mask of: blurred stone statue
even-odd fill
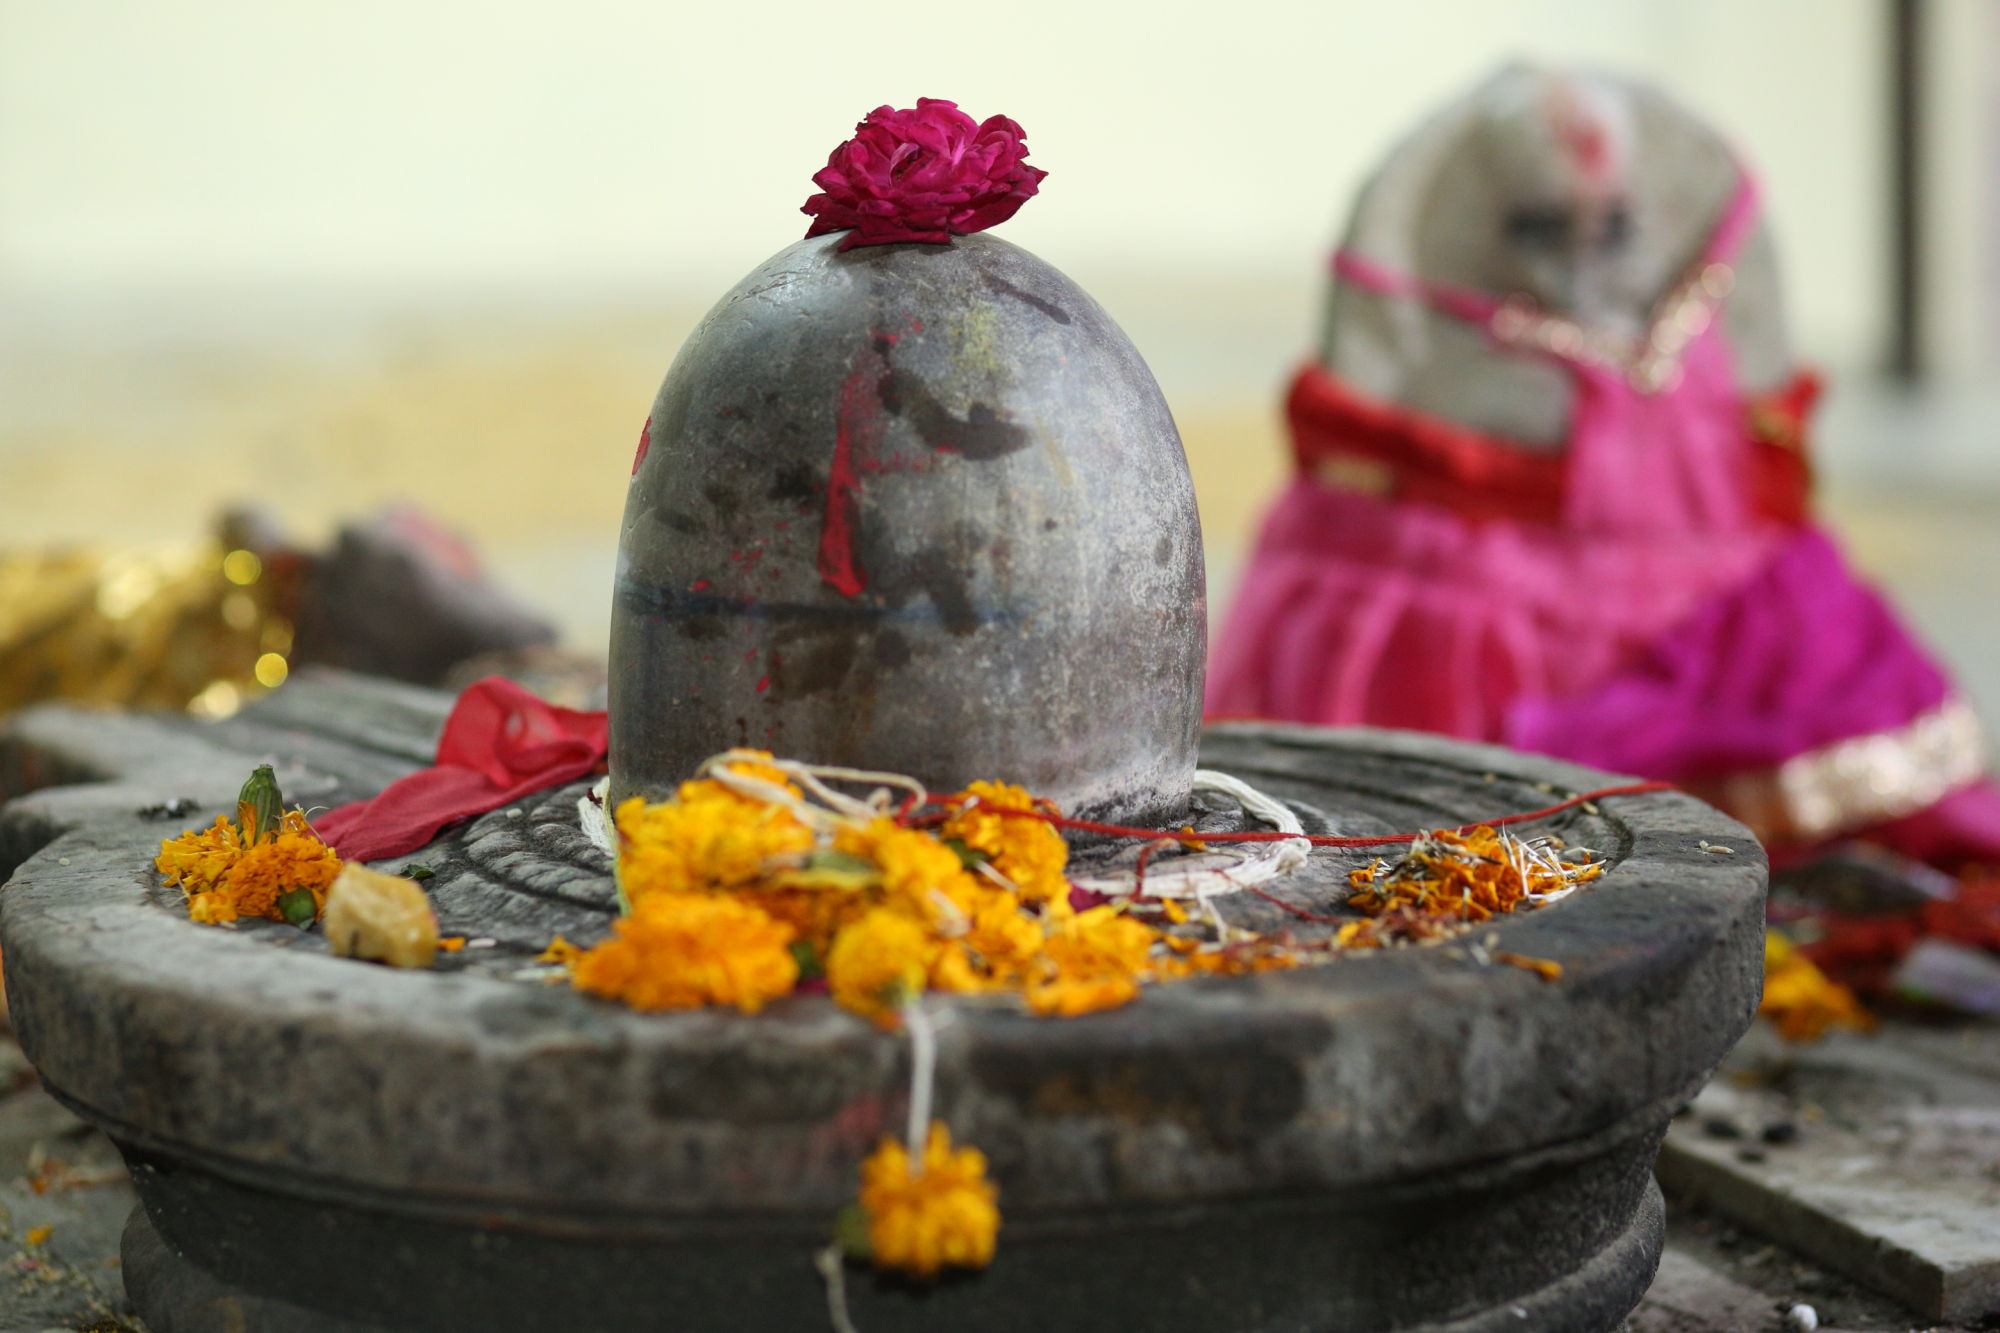
[[[1875,593],[1857,580],[1809,513],[1805,443],[1817,382],[1791,360],[1771,237],[1750,171],[1716,132],[1658,91],[1617,77],[1519,65],[1507,67],[1416,129],[1366,185],[1335,255],[1319,357],[1297,374],[1287,403],[1297,474],[1269,515],[1210,666],[1209,711],[1324,723],[1412,727],[1495,741],[1682,783],[1732,810],[1784,855],[1857,834],[1940,863],[2000,854],[2000,799],[1985,782],[1980,726],[1945,676]]]

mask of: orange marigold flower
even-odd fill
[[[739,889],[754,884],[776,864],[801,855],[813,847],[813,832],[786,808],[742,797],[711,778],[681,784],[674,801],[652,804],[637,796],[620,803],[614,818],[620,837],[618,877],[629,902],[635,903],[650,894]],[[768,777],[751,764],[735,764],[731,769]]]
[[[1775,931],[1765,931],[1764,987],[1758,1013],[1771,1019],[1784,1040],[1801,1042],[1818,1040],[1831,1028],[1837,1026],[1870,1031],[1876,1022],[1847,987],[1831,980],[1784,936]]]
[[[945,1267],[982,1268],[992,1261],[1000,1222],[996,1188],[986,1177],[986,1158],[974,1147],[953,1148],[948,1128],[935,1120],[930,1127],[920,1171],[913,1173],[905,1144],[887,1137],[862,1165],[859,1201],[866,1214],[873,1261],[878,1266],[929,1279]]]
[[[312,831],[300,810],[286,811],[276,831],[245,845],[239,826],[222,816],[210,828],[164,841],[154,863],[168,885],[186,889],[190,919],[209,924],[227,924],[244,916],[284,920],[277,900],[294,889],[310,890],[316,912],[324,906],[325,892],[340,871],[343,862]]]
[[[919,921],[901,911],[879,906],[836,934],[825,960],[825,972],[830,992],[837,1003],[886,1027],[896,1026],[899,1009],[907,998],[921,991],[940,943]]]
[[[794,937],[791,928],[756,907],[726,895],[656,892],[635,901],[632,913],[617,920],[612,937],[571,961],[573,985],[587,992],[621,1000],[639,1010],[689,1008],[723,1003],[753,1014],[771,1000],[790,992],[797,980],[797,963],[789,948]]]
[[[585,951],[558,933],[536,958],[539,963],[571,966]]]
[[[1157,933],[1107,904],[1087,910],[1057,925],[1045,942],[1039,975],[1029,979],[1025,993],[1030,1009],[1041,1016],[1073,1016],[1121,1005],[1135,998]]]
[[[835,832],[835,850],[866,860],[880,869],[882,898],[886,903],[953,931],[962,929],[971,903],[980,896],[981,888],[966,871],[957,853],[926,831],[903,828],[887,817],[878,817],[861,826],[847,825]]]
[[[940,837],[957,840],[988,857],[994,868],[1016,886],[1024,898],[1037,902],[1066,896],[1069,887],[1065,875],[1068,847],[1057,828],[1038,819],[1000,816],[995,810],[1034,810],[1036,801],[1023,787],[977,780],[945,803],[957,808],[941,828]]]

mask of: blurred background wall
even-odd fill
[[[1914,389],[1881,379],[1893,318],[1891,0],[1341,0],[1079,5],[1061,0],[929,6],[416,0],[0,0],[0,543],[165,540],[195,535],[220,503],[255,496],[305,535],[389,499],[415,499],[476,539],[502,576],[559,619],[579,647],[601,643],[626,465],[657,381],[693,320],[747,269],[800,234],[810,175],[865,110],[930,94],[1021,120],[1049,182],[1006,233],[1071,274],[1116,314],[1154,366],[1183,426],[1203,505],[1218,605],[1263,501],[1283,475],[1276,397],[1316,318],[1324,253],[1362,176],[1418,117],[1505,58],[1604,64],[1660,81],[1730,132],[1762,174],[1782,244],[1798,344],[1835,382],[1822,439],[1831,502],[1865,564],[1896,586],[1953,657],[2000,659],[2000,638],[1970,624],[1956,572],[2000,557],[1990,444],[2000,399],[1985,388],[1996,299],[1996,20],[1990,0],[1912,0],[1921,15],[1925,379]]]

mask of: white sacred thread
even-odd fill
[[[1226,845],[1186,856],[1157,871],[1149,867],[1141,884],[1136,870],[1118,870],[1071,880],[1076,887],[1110,897],[1127,897],[1137,889],[1142,898],[1196,899],[1206,914],[1212,914],[1209,899],[1266,882],[1293,871],[1305,863],[1311,849],[1302,825],[1291,808],[1229,774],[1212,770],[1196,770],[1193,791],[1221,795],[1236,802],[1245,813],[1292,837],[1279,841]]]

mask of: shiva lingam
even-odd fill
[[[1556,761],[1436,737],[1242,723],[1197,730],[1204,602],[1198,529],[1179,442],[1152,376],[1108,316],[1053,268],[981,232],[1035,191],[1017,127],[928,102],[912,112],[877,111],[820,175],[813,231],[727,295],[681,352],[640,439],[618,568],[609,728],[610,797],[663,797],[719,750],[751,745],[825,765],[913,774],[929,790],[999,778],[1053,797],[1101,839],[1071,880],[1131,904],[1179,885],[1220,930],[1320,950],[1322,965],[1149,986],[1134,1002],[1060,1022],[974,996],[917,1044],[804,992],[757,1012],[637,1012],[547,981],[535,959],[552,938],[602,939],[622,905],[584,765],[378,866],[416,873],[444,932],[467,941],[428,970],[400,971],[328,956],[325,934],[248,916],[231,931],[190,924],[185,896],[147,871],[161,836],[142,811],[169,794],[222,808],[251,763],[273,762],[293,798],[315,807],[367,796],[429,759],[448,698],[359,676],[306,675],[224,724],[33,710],[0,736],[0,841],[20,867],[0,902],[13,1023],[50,1089],[121,1145],[143,1200],[125,1235],[127,1287],[156,1332],[611,1328],[1031,1329],[1612,1329],[1651,1281],[1664,1225],[1650,1168],[1666,1123],[1747,1026],[1760,985],[1763,856],[1743,829],[1693,799]],[[1419,948],[1328,953],[1369,846],[1511,813],[1604,869],[1561,900]],[[814,1261],[870,1147],[917,1114],[919,1091],[957,1136],[984,1149],[1005,1221],[990,1264],[928,1281]],[[1167,851],[1143,883],[1129,827],[1184,828],[1217,848]],[[932,130],[962,153],[905,152]],[[1228,837],[1279,838],[1242,857]]]

